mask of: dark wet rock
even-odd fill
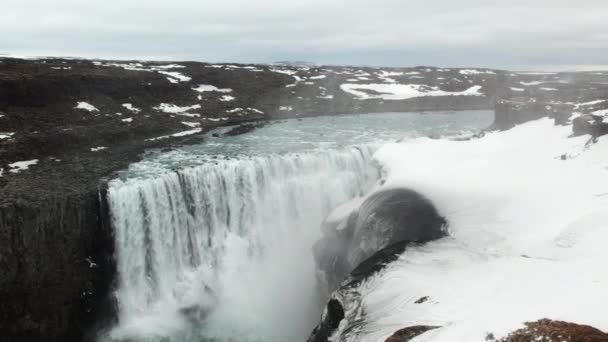
[[[234,136],[243,134],[248,133],[258,128],[264,127],[267,123],[268,122],[260,122],[256,123],[244,123],[240,125],[236,126],[232,128],[228,131],[223,134],[225,136]]]
[[[445,236],[445,228],[446,222],[439,214],[431,202],[417,192],[407,189],[391,189],[381,191],[371,196],[354,212],[344,222],[332,227],[325,227],[323,237],[314,245],[314,254],[321,277],[331,292],[355,267],[365,265],[364,261],[376,253],[381,253],[382,249],[399,242],[418,243],[424,243]],[[342,229],[336,229],[342,224]]]
[[[561,321],[557,321],[545,319],[534,322],[527,322],[525,327],[510,334],[507,337],[497,340],[493,338],[492,334],[489,335],[488,341],[507,342],[531,342],[536,341],[559,342],[608,342],[608,334],[590,326]]]
[[[586,114],[577,117],[572,121],[573,135],[578,136],[587,134],[592,136],[592,137],[596,138],[602,135],[608,134],[608,123],[604,123],[602,117],[590,114]]]
[[[440,327],[434,326],[424,326],[420,325],[418,326],[413,326],[402,329],[394,333],[391,337],[387,338],[385,342],[408,342],[416,337],[425,333],[428,331],[439,328]]]

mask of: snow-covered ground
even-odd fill
[[[467,141],[438,140],[423,138],[385,145],[373,157],[383,168],[386,181],[384,187],[408,187],[420,192],[432,200],[449,222],[450,237],[406,250],[397,261],[359,286],[365,318],[360,326],[340,336],[336,335],[334,341],[382,341],[401,328],[417,325],[429,325],[442,327],[415,338],[416,342],[484,341],[488,332],[499,338],[523,326],[524,322],[547,318],[591,325],[604,331],[608,330],[608,316],[604,313],[608,300],[608,271],[604,268],[608,257],[608,168],[608,137],[600,138],[598,143],[586,147],[589,136],[569,138],[571,127],[554,126],[551,119],[541,119],[504,132],[487,134],[484,138]],[[428,295],[428,300],[420,304],[414,302]]]
[[[480,91],[482,86],[474,86],[461,92],[450,92],[441,90],[437,87],[418,84],[399,84],[395,83],[381,84],[351,84],[347,83],[340,86],[341,90],[356,96],[358,100],[373,99],[396,100],[403,100],[416,97],[437,96],[484,96]]]

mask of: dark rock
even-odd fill
[[[422,297],[415,301],[415,304],[422,304],[429,300],[429,297],[427,296],[423,296],[425,297]]]
[[[602,117],[590,114],[586,114],[575,118],[572,123],[573,125],[573,135],[578,136],[588,134],[595,138],[596,138],[602,135],[608,134],[608,124],[603,122],[603,118]]]
[[[325,227],[323,238],[314,245],[314,255],[323,280],[331,291],[357,266],[374,254],[379,252],[384,248],[399,242],[405,241],[409,243],[422,243],[443,237],[446,233],[445,228],[446,222],[439,214],[430,201],[414,191],[407,189],[389,189],[373,194],[362,204],[356,212],[351,213],[343,224],[343,230],[335,227]]]
[[[424,326],[414,326],[405,328],[397,331],[391,337],[387,338],[385,342],[407,342],[413,339],[418,336],[423,334],[428,331],[439,328],[440,327],[434,326]]]
[[[222,135],[226,136],[234,136],[242,134],[248,133],[258,128],[264,127],[267,123],[268,122],[260,122],[256,123],[244,123],[238,126],[236,126],[231,129]]]
[[[508,342],[521,342],[544,341],[550,341],[585,342],[608,342],[608,334],[590,326],[561,321],[557,321],[546,319],[525,323],[526,327],[518,330],[499,340],[491,339],[489,341]]]

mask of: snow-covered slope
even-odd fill
[[[555,126],[550,119],[541,119],[504,132],[488,134],[485,138],[463,141],[421,139],[385,145],[374,157],[383,168],[386,182],[383,188],[408,187],[420,192],[432,200],[449,222],[450,237],[419,247],[408,248],[397,260],[353,291],[361,294],[361,310],[347,312],[333,341],[383,341],[401,328],[419,325],[440,326],[416,338],[415,342],[432,341],[484,341],[489,332],[498,338],[523,326],[524,322],[547,318],[592,325],[608,331],[608,316],[604,313],[608,299],[608,273],[604,267],[608,254],[605,246],[608,234],[608,138],[600,138],[598,143],[586,146],[588,136],[569,138],[571,127]]]

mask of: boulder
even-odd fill
[[[401,329],[396,332],[384,342],[406,342],[410,341],[416,337],[423,334],[428,331],[438,328],[437,326],[426,326],[421,325],[417,326],[413,326]]]
[[[608,124],[603,122],[603,118],[599,116],[590,114],[585,114],[575,118],[572,122],[573,128],[573,135],[578,136],[588,134],[595,138],[608,133]]]
[[[419,193],[409,189],[398,188],[380,191],[367,198],[360,206],[341,222],[334,223],[324,227],[324,237],[314,245],[314,253],[322,283],[326,285],[329,291],[335,289],[349,273],[364,261],[388,246],[401,242],[416,243],[422,243],[443,237],[446,233],[445,229],[446,223],[445,219],[441,217],[431,202]]]

